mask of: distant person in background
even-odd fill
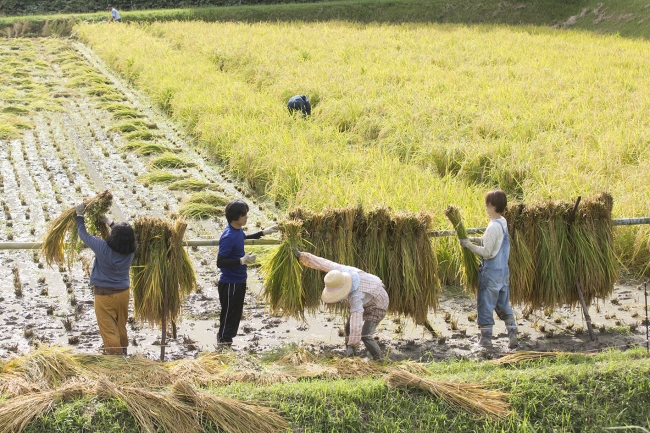
[[[111,13],[111,17],[109,20],[109,22],[115,21],[117,22],[121,22],[120,14],[118,12],[113,6],[109,5],[108,8],[108,9]]]
[[[483,347],[491,346],[494,322],[493,311],[497,313],[498,317],[505,322],[509,340],[509,348],[513,349],[518,346],[517,327],[509,299],[509,262],[510,245],[507,221],[502,215],[507,206],[507,196],[502,190],[494,190],[487,193],[485,197],[485,208],[490,221],[483,236],[479,238],[472,238],[460,239],[461,246],[468,249],[482,258],[479,270],[479,277],[477,298],[478,322],[481,334],[479,345]]]
[[[287,106],[290,113],[292,114],[296,111],[300,111],[304,117],[311,115],[311,105],[309,100],[307,96],[303,95],[296,95],[289,99]]]
[[[247,224],[249,208],[247,204],[240,200],[232,200],[225,206],[225,214],[228,224],[220,239],[217,260],[217,266],[221,271],[218,284],[218,291],[221,308],[219,328],[217,336],[217,342],[225,347],[232,345],[233,339],[237,334],[243,311],[247,278],[247,266],[256,262],[256,255],[244,252],[245,239],[258,239],[263,236],[277,232],[276,226],[270,227],[256,233],[249,235],[244,234],[243,227]]]
[[[90,283],[93,288],[95,313],[104,347],[104,353],[115,355],[126,355],[128,343],[126,324],[127,323],[130,292],[130,268],[136,248],[135,235],[132,227],[126,222],[114,224],[105,215],[101,220],[112,228],[110,234],[106,240],[90,235],[86,230],[84,218],[85,204],[81,202],[76,208],[76,221],[79,238],[94,252],[95,258],[90,275]]]

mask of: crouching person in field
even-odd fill
[[[293,252],[303,266],[327,272],[324,278],[325,287],[321,296],[322,301],[327,304],[333,304],[347,299],[350,306],[350,315],[345,326],[346,356],[354,356],[361,340],[374,360],[379,360],[383,358],[383,354],[374,336],[379,322],[385,317],[389,302],[388,295],[380,278],[372,274],[367,273],[357,268],[345,266],[305,252],[301,252],[294,247]]]
[[[295,95],[288,100],[287,106],[289,113],[293,114],[295,112],[301,112],[304,117],[311,115],[311,104],[308,97],[304,95]]]
[[[509,265],[508,265],[510,246],[507,221],[502,215],[507,205],[507,199],[505,193],[500,190],[494,190],[487,193],[485,197],[485,206],[490,222],[483,236],[479,238],[460,239],[460,244],[483,258],[479,270],[479,277],[477,298],[478,322],[481,334],[479,345],[484,347],[491,346],[493,328],[494,324],[493,312],[496,311],[499,318],[505,322],[509,340],[509,348],[513,349],[518,346],[517,327],[509,299]],[[479,244],[474,246],[473,242]]]
[[[111,232],[106,241],[90,235],[86,230],[84,219],[85,203],[76,206],[76,221],[79,238],[96,254],[90,276],[90,283],[93,287],[94,299],[94,307],[105,354],[127,355],[128,339],[126,327],[130,295],[130,268],[136,248],[134,231],[128,223],[112,223],[105,215],[101,220],[111,227]]]

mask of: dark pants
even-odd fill
[[[219,343],[232,343],[233,339],[237,334],[242,315],[246,290],[246,283],[226,283],[218,282],[218,288],[219,298],[221,306],[220,323],[217,339]]]
[[[361,340],[364,344],[366,348],[371,355],[374,360],[380,360],[383,356],[381,350],[377,342],[374,338],[374,334],[378,325],[378,322],[372,322],[367,320],[363,323]],[[345,327],[345,342],[347,347],[348,340],[350,333],[350,321],[348,317]]]

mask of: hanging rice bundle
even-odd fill
[[[166,317],[175,322],[180,316],[180,310],[183,299],[196,288],[196,277],[190,259],[183,245],[183,239],[187,225],[184,221],[168,221],[156,218],[146,217],[139,217],[134,224],[134,229],[138,246],[132,263],[131,274],[135,319],[154,325],[161,325],[165,298],[165,290],[167,290],[167,310]]]
[[[305,298],[302,281],[302,267],[293,254],[292,248],[301,248],[300,235],[302,227],[299,221],[290,220],[280,224],[280,229],[284,237],[282,244],[274,250],[262,264],[262,270],[265,276],[263,296],[272,313],[304,320]]]
[[[465,283],[466,288],[472,290],[475,294],[478,289],[478,272],[479,260],[478,256],[466,248],[461,248],[462,272],[462,279]],[[459,239],[465,239],[468,237],[461,217],[460,210],[454,206],[450,206],[445,210],[445,214],[452,224],[457,234]]]
[[[63,211],[61,215],[54,220],[45,234],[43,240],[41,249],[41,253],[45,258],[46,262],[50,267],[54,264],[64,264],[67,252],[67,262],[69,267],[82,243],[78,236],[76,222],[76,207],[73,206]],[[107,225],[101,222],[101,218],[108,212],[112,204],[112,193],[107,190],[90,199],[83,199],[86,206],[84,217],[88,232],[92,235],[98,236],[104,239],[108,237],[110,229]]]
[[[383,281],[390,299],[389,311],[414,318],[418,324],[425,324],[428,310],[436,308],[440,285],[437,273],[437,261],[428,236],[430,217],[424,214],[416,215],[411,214],[391,215],[387,209],[378,208],[366,214],[361,207],[343,209],[330,209],[318,214],[298,208],[288,215],[301,223],[306,248],[308,252],[347,266],[356,266],[365,271],[378,276]],[[305,308],[312,309],[319,307],[324,273],[310,269],[304,269],[302,283],[305,296]],[[337,303],[332,308],[339,313],[346,313],[347,303]]]
[[[174,397],[196,408],[202,418],[206,418],[213,422],[218,429],[226,433],[273,433],[286,431],[289,427],[285,419],[269,408],[219,396],[197,390],[190,384],[181,380],[174,383],[172,390]]]
[[[415,387],[431,393],[445,402],[452,408],[465,411],[477,417],[488,417],[502,418],[509,415],[509,404],[503,399],[508,395],[499,391],[488,390],[477,384],[472,384],[445,382],[423,379],[404,370],[397,369],[391,371],[386,380],[388,385],[395,388]]]
[[[581,201],[574,215],[574,203],[563,201],[546,201],[529,205],[515,204],[504,215],[508,221],[511,244],[510,269],[511,301],[515,304],[523,304],[532,309],[557,307],[563,305],[577,305],[579,301],[576,284],[580,284],[587,306],[595,299],[601,299],[611,295],[617,276],[617,263],[613,248],[611,212],[613,201],[609,194],[604,193]]]
[[[79,383],[67,384],[55,390],[25,394],[0,402],[0,433],[19,433],[35,418],[43,416],[52,411],[57,403],[70,401],[74,399],[81,398],[84,394],[85,385]]]
[[[118,386],[104,379],[99,379],[94,390],[98,398],[103,400],[118,399],[124,402],[128,410],[144,432],[149,433],[167,432],[171,433],[180,432],[185,432],[189,433],[202,431],[195,409],[172,395],[161,392],[149,391],[141,388]]]

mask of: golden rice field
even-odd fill
[[[451,203],[461,207],[467,227],[485,226],[486,220],[482,199],[486,190],[501,186],[511,198],[531,202],[548,198],[569,200],[607,190],[615,199],[614,218],[650,216],[650,117],[649,42],[618,37],[536,28],[423,24],[403,25],[363,25],[340,22],[316,23],[223,23],[175,22],[140,25],[81,25],[77,34],[105,61],[148,94],[174,118],[196,136],[197,141],[259,193],[266,194],[288,209],[298,206],[314,209],[360,204],[390,206],[395,210],[431,212],[436,228],[451,229],[442,211]],[[615,242],[623,263],[636,272],[645,270],[649,259],[646,245],[648,228],[615,229]],[[297,93],[307,94],[313,102],[312,117],[306,121],[287,115],[285,100]]]

